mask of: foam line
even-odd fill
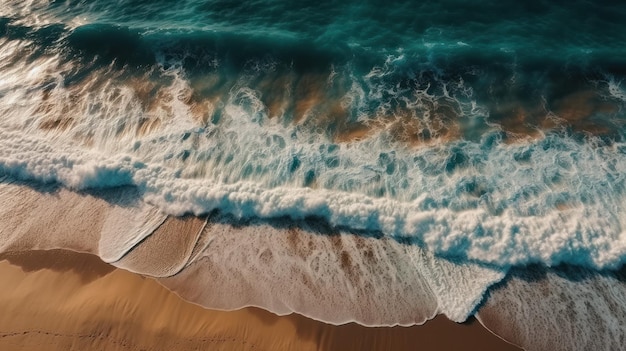
[[[304,122],[273,119],[263,99],[265,92],[260,83],[272,67],[250,68],[234,78],[219,72],[210,77],[231,82],[224,88],[209,82],[205,90],[217,89],[218,99],[195,102],[193,85],[207,77],[188,77],[181,57],[162,58],[150,71],[127,72],[113,64],[93,67],[80,60],[68,60],[56,52],[23,58],[32,43],[27,40],[2,39],[0,43],[8,60],[0,61],[0,172],[24,180],[60,184],[71,189],[104,189],[123,186],[137,187],[144,201],[170,215],[205,215],[215,210],[242,218],[266,218],[287,217],[297,220],[316,216],[336,227],[382,233],[388,237],[413,243],[444,257],[501,267],[537,262],[552,266],[563,262],[598,268],[617,267],[626,258],[625,209],[626,143],[564,131],[539,131],[537,137],[508,145],[498,125],[481,125],[473,138],[439,139],[414,148],[396,141],[387,129],[347,143],[334,143],[321,127],[336,122],[316,113],[319,96],[304,93],[301,106]],[[402,89],[394,84],[402,57],[389,56],[384,63],[359,76],[357,72],[338,72],[350,84],[344,96],[338,97],[349,111],[347,119],[385,119],[370,102],[383,105],[401,99],[419,122],[432,120],[438,107],[455,110],[466,125],[485,122],[485,109],[462,80],[452,84],[436,74],[431,80],[438,89]],[[621,81],[608,79],[593,94],[611,93],[602,97],[612,101],[623,98]],[[332,90],[324,74],[299,78],[304,90]],[[111,260],[121,257],[122,251],[107,247],[104,256]],[[157,214],[143,214],[154,219],[144,223],[148,228],[158,224]],[[146,231],[121,246],[132,246],[150,231]],[[311,125],[318,118],[326,122]]]
[[[201,179],[179,179],[174,171],[162,166],[146,164],[129,156],[106,157],[100,154],[51,148],[44,140],[35,140],[18,134],[0,131],[0,170],[19,178],[48,182],[57,182],[74,189],[101,188],[124,185],[139,186],[145,200],[170,214],[179,215],[190,213],[201,215],[216,209],[240,217],[250,218],[255,217],[268,218],[286,216],[296,220],[312,216],[323,218],[333,225],[346,227],[356,230],[381,231],[387,235],[419,243],[436,253],[504,267],[536,261],[552,264],[566,262],[601,267],[615,266],[622,262],[626,251],[619,211],[622,205],[616,201],[622,196],[619,192],[611,194],[609,198],[598,198],[591,191],[609,192],[610,188],[601,183],[577,189],[580,193],[573,196],[595,196],[591,204],[563,209],[544,209],[534,215],[523,215],[513,208],[493,209],[490,204],[460,211],[430,205],[432,199],[427,193],[412,202],[403,202],[388,198],[373,198],[360,194],[318,189],[278,187],[268,189],[251,182],[223,184]],[[617,158],[613,162],[618,168],[623,159]],[[547,199],[553,197],[554,192],[547,192]],[[592,174],[595,179],[607,182]]]
[[[510,276],[489,293],[489,297],[476,316],[482,324],[505,339],[528,350],[617,350],[623,348],[626,332],[623,326],[626,320],[626,270],[596,272],[585,268],[566,265],[550,269],[534,265],[529,267],[520,267],[512,270]]]
[[[155,277],[165,277],[175,275],[190,263],[194,249],[203,230],[207,223],[207,219],[190,216],[182,217],[169,217],[144,240],[137,244],[118,261],[114,262],[115,266],[134,272]]]
[[[405,245],[386,238],[364,237],[349,232],[329,230],[317,221],[294,222],[284,220],[262,221],[257,220],[247,221],[243,226],[231,216],[212,216],[201,240],[208,243],[205,248],[187,267],[174,276],[159,280],[166,286],[197,303],[208,308],[230,310],[246,306],[258,306],[282,315],[296,312],[328,323],[341,324],[354,321],[369,326],[422,324],[441,312],[454,321],[464,321],[474,309],[489,286],[503,278],[505,272],[473,264],[452,262],[439,258],[415,245]]]
[[[31,183],[7,182],[0,183],[0,197],[7,205],[0,207],[0,252],[56,249],[60,248],[97,254],[104,252],[128,252],[112,264],[138,273],[162,278],[163,283],[183,296],[208,308],[233,309],[253,305],[281,314],[296,312],[321,320],[337,324],[353,321],[368,325],[420,324],[442,312],[454,320],[463,321],[470,314],[488,286],[502,279],[504,271],[468,263],[446,261],[414,245],[401,244],[393,240],[373,236],[363,237],[354,233],[336,231],[317,220],[301,222],[282,220],[265,221],[255,220],[242,222],[231,216],[213,214],[206,221],[200,218],[170,218],[151,235],[129,249],[119,244],[132,242],[138,232],[130,231],[136,218],[137,192],[132,189],[106,189],[91,195],[70,191],[62,187]],[[120,223],[120,227],[128,236],[104,235],[106,221]],[[103,246],[116,250],[102,250]]]
[[[111,211],[111,213],[104,222],[99,243],[99,255],[103,261],[110,263],[120,260],[125,254],[141,241],[150,235],[166,220],[167,216],[158,209],[153,206],[142,203],[138,208],[124,208],[114,207]]]

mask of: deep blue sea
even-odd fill
[[[620,267],[626,260],[626,4],[618,1],[393,1],[277,1],[3,0],[0,10],[0,173],[26,181],[54,183],[76,191],[132,186],[138,188],[144,201],[167,213],[203,215],[216,211],[241,219],[318,219],[335,227],[418,246],[443,258],[487,266],[506,273],[510,267],[535,263],[551,266],[566,263],[600,269]]]

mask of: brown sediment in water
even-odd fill
[[[348,143],[363,140],[373,133],[373,128],[367,126],[363,124],[352,124],[346,128],[346,130],[336,134],[334,137],[334,142],[339,143]]]
[[[507,279],[490,289],[489,297],[477,313],[477,317],[483,325],[504,338],[529,350],[553,350],[558,351],[581,350],[623,350],[626,333],[624,326],[626,322],[626,265],[614,271],[607,270],[599,272],[581,267],[564,265],[550,268],[537,265],[513,268]]]
[[[459,112],[453,107],[446,104],[433,104],[424,106],[424,110],[416,111],[410,110],[403,105],[399,105],[378,115],[358,121],[347,121],[347,110],[343,106],[340,113],[329,114],[330,117],[325,120],[325,124],[334,125],[336,130],[333,136],[335,142],[342,143],[348,143],[363,140],[373,135],[384,133],[392,140],[405,144],[411,147],[434,144],[438,142],[454,140],[462,137],[461,130],[458,122],[460,117]]]
[[[293,89],[293,122],[298,123],[304,120],[311,115],[315,115],[316,111],[322,104],[325,98],[324,89],[325,91],[325,77],[310,74],[308,75],[304,75],[298,78]]]
[[[152,81],[144,77],[137,77],[129,80],[127,84],[132,90],[136,99],[141,106],[146,115],[157,117],[171,118],[173,115],[173,111],[170,105],[174,99],[170,91],[165,88],[158,85],[157,82]]]
[[[616,131],[609,125],[613,122],[605,118],[620,111],[617,103],[601,96],[600,92],[589,90],[582,90],[569,93],[559,98],[555,98],[548,102],[534,103],[525,103],[521,101],[513,101],[509,103],[503,103],[493,108],[490,114],[490,121],[499,125],[506,134],[505,143],[522,142],[541,138],[544,132],[561,128],[570,128],[575,132],[601,136],[610,135]]]
[[[538,109],[528,109],[522,106],[514,106],[511,111],[503,113],[505,116],[498,121],[505,132],[507,137],[504,142],[510,143],[531,140],[540,138],[541,135],[540,126],[534,123],[551,123],[551,120],[545,119],[537,121],[539,119],[538,115],[544,116]],[[542,127],[555,127],[552,125],[545,125]]]
[[[90,349],[107,350],[370,350],[432,350],[453,349],[518,350],[490,333],[476,322],[457,324],[440,316],[422,326],[382,328],[368,328],[351,323],[339,326],[330,325],[293,314],[281,317],[257,308],[247,308],[228,312],[208,310],[185,301],[153,280],[105,264],[95,256],[62,250],[3,253],[0,257],[0,281],[13,288],[0,290],[0,349],[9,351],[38,349],[45,345],[46,350]]]
[[[49,131],[54,130],[64,131],[71,127],[74,123],[74,119],[70,114],[70,109],[67,105],[67,103],[60,104],[56,102],[56,98],[53,98],[54,103],[49,101],[51,93],[50,90],[43,90],[41,100],[34,112],[42,115],[42,119],[39,123],[38,127],[43,130]]]
[[[342,102],[342,96],[347,92],[343,90],[338,91],[329,83],[327,75],[310,73],[297,76],[291,73],[278,73],[259,80],[252,88],[261,93],[260,99],[266,107],[268,118],[281,118],[292,124],[298,124],[315,131],[342,130],[348,128],[353,125],[348,121],[350,115]]]
[[[71,118],[59,119],[47,119],[43,121],[39,124],[39,128],[45,130],[60,130],[62,131],[68,129],[72,125],[74,120],[70,117]]]
[[[392,141],[412,147],[432,144],[465,138],[476,129],[463,130],[461,126],[466,118],[457,103],[449,99],[421,98],[418,103],[410,103],[398,97],[388,106],[369,111],[353,111],[349,105],[350,86],[340,79],[333,82],[329,74],[315,73],[295,74],[291,72],[279,71],[261,75],[246,84],[258,94],[267,118],[279,118],[313,133],[326,133],[336,143],[358,142],[383,133]],[[80,116],[73,116],[71,112],[77,104],[87,106],[84,96],[89,92],[108,90],[108,103],[120,98],[124,87],[128,87],[142,112],[140,118],[122,121],[116,135],[134,135],[139,137],[163,128],[165,121],[176,117],[172,103],[178,100],[187,106],[189,117],[204,127],[221,109],[238,83],[214,72],[190,79],[189,86],[177,92],[171,90],[171,77],[155,78],[148,74],[126,77],[119,73],[100,70],[65,88],[67,94],[55,98],[49,90],[42,90],[43,95],[36,111],[40,114],[39,129],[65,131],[80,123]],[[619,111],[618,103],[604,96],[602,92],[590,89],[568,91],[547,101],[530,101],[514,97],[490,105],[486,125],[478,127],[487,130],[498,126],[503,132],[505,143],[527,142],[542,138],[546,131],[567,128],[577,133],[610,137],[615,131],[615,120],[609,117]],[[368,116],[356,116],[355,113],[364,113]],[[84,135],[88,143],[89,135]]]
[[[161,125],[161,123],[160,119],[156,118],[141,118],[136,128],[136,135],[139,136],[146,135],[155,130]]]
[[[594,115],[599,113],[610,114],[618,111],[618,107],[614,104],[601,97],[596,91],[588,90],[584,90],[582,91],[574,92],[556,100],[553,105],[555,113],[560,117],[571,123],[587,119]]]
[[[455,120],[454,116],[450,115],[443,115],[435,114],[433,118],[418,118],[413,115],[401,115],[390,127],[391,134],[399,141],[407,143],[412,146],[427,145],[439,142],[455,140],[461,137],[458,124]]]
[[[269,118],[279,118],[283,117],[289,107],[290,96],[292,93],[292,82],[294,78],[292,74],[275,74],[261,80],[258,84],[258,89],[261,93],[261,99],[267,110],[267,114]]]
[[[590,90],[583,90],[574,92],[557,99],[553,103],[553,113],[556,118],[546,118],[541,125],[544,128],[553,128],[562,125],[571,127],[573,131],[587,133],[591,135],[610,135],[615,132],[615,128],[610,124],[614,122],[605,119],[608,116],[613,115],[619,111],[619,107],[616,103],[601,96],[599,92]]]

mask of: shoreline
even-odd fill
[[[412,350],[417,345],[426,350],[453,349],[472,347],[483,350],[520,350],[484,328],[477,320],[462,324],[457,324],[440,315],[420,326],[404,327],[366,327],[353,323],[336,326],[293,314],[278,316],[268,311],[253,307],[230,311],[209,310],[184,300],[155,280],[111,266],[92,254],[56,249],[4,253],[0,255],[0,278],[5,284],[16,288],[0,293],[0,310],[5,310],[0,319],[0,348],[8,350],[26,350],[40,344],[47,344],[50,350],[81,349],[86,347],[110,350],[143,349],[147,350],[188,349],[253,350],[257,349],[280,350],[349,350],[372,349]]]

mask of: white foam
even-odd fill
[[[176,224],[139,243],[134,240],[155,227],[145,221],[153,216],[142,209],[142,203],[137,201],[138,193],[131,188],[106,190],[94,195],[76,193],[61,187],[30,184],[10,184],[4,178],[0,185],[1,200],[6,204],[0,208],[0,252],[55,249],[60,248],[96,254],[113,261],[119,253],[131,251],[113,265],[142,274],[163,278],[162,282],[185,298],[209,308],[232,309],[253,305],[281,314],[296,312],[324,321],[338,324],[353,321],[368,325],[420,324],[442,312],[454,320],[462,321],[472,312],[487,287],[503,277],[505,272],[468,263],[455,263],[441,259],[414,245],[404,245],[390,239],[358,236],[350,233],[331,232],[317,221],[294,223],[287,221],[233,223],[233,219],[212,215],[207,223],[195,224],[203,229],[202,233],[187,232],[188,237],[177,239],[184,225]],[[111,230],[110,223],[117,223],[116,231]],[[171,252],[173,241],[177,252]]]
[[[144,203],[140,203],[133,207],[129,208],[113,207],[103,224],[99,245],[99,251],[98,255],[104,262],[115,262],[122,258],[125,254],[142,240],[154,232],[155,229],[164,222],[167,216],[154,207]]]
[[[513,276],[497,289],[492,290],[485,304],[477,314],[477,318],[487,327],[507,340],[529,350],[622,350],[626,339],[626,307],[626,286],[623,273],[604,272],[598,273],[575,267],[567,267],[554,270],[534,267],[530,269],[519,269],[512,271]]]
[[[191,297],[206,306],[231,309],[250,304],[262,306],[278,313],[299,312],[337,324],[354,320],[367,324],[419,324],[439,311],[460,322],[472,311],[489,285],[501,278],[510,265],[538,262],[553,265],[564,262],[601,268],[617,266],[626,260],[625,207],[626,143],[606,145],[591,137],[581,141],[565,135],[550,134],[524,144],[506,145],[499,140],[498,126],[481,125],[479,141],[446,141],[412,149],[396,142],[391,132],[383,129],[356,143],[335,144],[319,126],[314,131],[305,124],[289,124],[278,118],[270,118],[254,81],[274,63],[250,66],[217,101],[203,101],[213,117],[219,113],[219,123],[196,114],[188,101],[192,90],[181,64],[157,66],[147,73],[121,71],[114,66],[93,68],[80,80],[67,78],[85,73],[78,60],[70,64],[57,53],[41,53],[40,57],[29,57],[30,41],[0,39],[0,173],[24,180],[58,184],[76,190],[134,185],[148,205],[140,202],[129,209],[115,207],[99,217],[97,244],[61,236],[53,240],[45,237],[46,226],[23,216],[10,217],[17,209],[0,213],[9,226],[1,231],[4,249],[32,243],[41,249],[62,244],[95,251],[108,261],[116,261],[153,231],[166,218],[163,213],[204,215],[214,210],[244,218],[289,217],[296,220],[316,216],[336,227],[385,234],[385,239],[339,237],[356,273],[336,271],[345,264],[331,241],[312,239],[314,251],[303,261],[284,251],[286,234],[264,224],[232,230],[226,223],[213,228],[205,250],[192,256],[190,270],[209,270],[210,275],[193,275],[195,286],[211,287],[215,276],[225,285]],[[445,82],[436,89],[422,88],[413,91],[383,84],[394,71],[394,63],[406,59],[402,55],[390,58],[364,76],[333,71],[327,80],[331,86],[335,75],[345,77],[349,90],[337,98],[353,120],[367,125],[371,119],[395,114],[392,100],[402,101],[410,117],[431,128],[438,117],[430,113],[442,104],[459,113],[461,128],[470,128],[487,113],[472,98],[472,91],[461,82]],[[0,16],[24,18],[12,24],[40,27],[60,21],[73,26],[61,13],[38,18],[38,8],[47,5],[47,1],[31,1],[0,8]],[[143,85],[155,84],[163,95],[147,97],[158,106],[149,109],[139,95]],[[366,264],[356,241],[365,240],[380,264]],[[625,99],[619,82],[609,81],[608,89],[613,98]],[[153,131],[138,133],[146,120],[158,122]],[[184,288],[184,274],[169,280]],[[313,109],[304,112],[306,120],[318,117]],[[435,254],[453,258],[458,264],[438,259]],[[93,214],[76,206],[72,213]],[[269,253],[277,259],[261,264]],[[58,216],[60,211],[48,211],[47,216]],[[354,284],[354,274],[364,280]],[[77,18],[75,25],[90,20]]]
[[[259,306],[281,315],[296,312],[328,323],[339,324],[354,322],[372,326],[421,324],[441,313],[458,322],[464,321],[481,299],[486,288],[503,277],[504,272],[466,263],[458,264],[440,259],[414,245],[403,245],[393,240],[359,236],[344,232],[331,235],[301,224],[296,228],[254,221],[242,226],[230,224],[227,220],[213,218],[205,231],[207,246],[191,264],[176,275],[160,281],[185,298],[209,308],[230,310],[248,306]]]
[[[99,196],[76,193],[63,188],[57,189],[52,186],[44,186],[37,184],[28,185],[7,183],[5,178],[0,184],[0,192],[4,204],[0,209],[0,252],[12,251],[45,250],[59,248],[92,253],[97,255],[107,262],[113,262],[118,260],[144,238],[149,235],[165,220],[166,216],[157,209],[138,200],[136,189],[128,188],[109,189]]]
[[[100,154],[54,149],[45,145],[45,140],[33,141],[18,134],[0,131],[0,166],[4,172],[21,178],[58,182],[75,189],[124,185],[138,185],[144,192],[145,200],[172,214],[178,215],[190,212],[198,215],[207,213],[215,209],[241,217],[269,217],[288,216],[295,219],[317,216],[327,219],[331,224],[356,229],[379,230],[388,235],[412,238],[435,252],[501,266],[523,263],[534,260],[554,264],[561,261],[602,266],[614,265],[621,262],[624,252],[624,244],[620,218],[611,214],[614,210],[582,206],[560,211],[555,209],[536,216],[521,216],[509,208],[496,215],[483,207],[456,212],[447,208],[424,209],[427,195],[412,202],[402,202],[387,198],[373,198],[358,194],[325,190],[297,189],[282,187],[266,189],[252,182],[238,182],[234,184],[212,183],[208,180],[176,178],[176,173],[160,165],[151,165],[140,162],[128,156],[104,157]],[[614,204],[610,199],[604,199],[607,204]]]
[[[604,146],[591,137],[581,140],[555,133],[524,144],[502,144],[497,131],[485,132],[480,141],[452,141],[411,149],[397,143],[384,131],[350,144],[334,144],[324,135],[297,125],[285,125],[278,119],[270,119],[257,91],[249,87],[257,72],[242,75],[225,97],[219,124],[203,123],[195,117],[191,107],[181,101],[191,90],[180,67],[157,68],[157,84],[166,96],[161,111],[145,108],[133,87],[132,78],[145,85],[153,78],[142,76],[123,79],[111,66],[86,77],[80,85],[65,87],[61,77],[72,69],[54,55],[33,61],[20,60],[0,69],[0,115],[0,169],[18,178],[60,183],[73,189],[100,188],[124,185],[139,186],[146,201],[171,214],[205,214],[215,209],[241,217],[321,217],[334,226],[383,232],[387,236],[411,240],[438,254],[503,267],[537,261],[550,265],[566,262],[597,267],[615,267],[626,258],[625,207],[626,144],[620,143]],[[160,119],[160,127],[144,135],[136,132],[144,119]],[[66,127],[51,131],[41,130],[41,122],[47,120],[71,120]],[[385,65],[366,78],[354,80],[354,84],[374,84],[376,76],[387,74]],[[428,99],[451,103],[449,95],[433,98],[416,91],[416,102]],[[0,43],[17,53],[27,44]],[[50,109],[39,108],[51,103]]]

